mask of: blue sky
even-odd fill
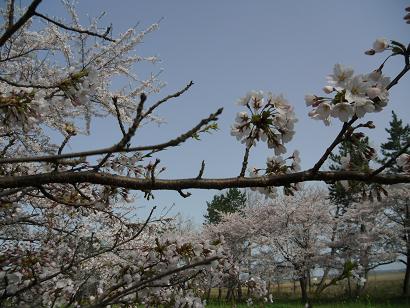
[[[168,84],[160,94],[164,96],[183,87],[192,79],[195,84],[188,93],[164,106],[157,114],[167,119],[167,124],[147,126],[137,134],[134,140],[135,145],[166,141],[184,132],[220,107],[225,107],[219,122],[220,130],[210,135],[204,135],[199,142],[191,140],[181,147],[168,150],[158,156],[167,168],[164,178],[196,177],[203,159],[206,163],[204,177],[223,177],[238,176],[244,149],[230,134],[230,126],[240,108],[234,103],[249,90],[262,90],[284,95],[294,106],[299,121],[296,126],[296,136],[287,147],[290,152],[297,148],[301,152],[302,168],[310,168],[325,149],[342,125],[335,120],[330,127],[326,127],[320,122],[309,119],[303,96],[308,93],[320,93],[335,63],[340,63],[353,67],[357,73],[367,73],[378,67],[384,58],[384,54],[371,57],[364,55],[364,51],[369,48],[377,37],[384,37],[408,43],[410,36],[410,26],[403,21],[404,8],[410,5],[408,1],[367,0],[317,1],[241,1],[194,1],[84,0],[79,2],[78,9],[83,17],[87,13],[94,16],[105,10],[104,22],[108,25],[112,22],[114,36],[139,22],[141,29],[161,19],[159,30],[149,35],[137,51],[141,55],[158,55],[162,61],[152,66],[136,66],[136,71],[142,76],[162,70],[161,79]],[[147,202],[138,193],[135,204],[142,215],[146,213],[146,209],[156,205],[160,208],[175,205],[171,213],[178,212],[200,224],[207,204],[218,191],[204,191],[194,190],[190,198],[182,199],[177,192],[155,192],[155,200]],[[386,137],[385,129],[393,110],[408,123],[410,107],[409,75],[391,90],[389,106],[381,113],[370,114],[364,119],[374,121],[378,128],[368,133],[376,148]],[[94,121],[92,137],[79,137],[69,144],[72,150],[110,145],[121,137],[114,118]],[[263,166],[267,156],[274,154],[261,143],[251,153],[250,166]],[[44,0],[39,11],[56,16],[63,16],[61,8],[55,0]],[[387,64],[384,73],[393,77],[401,69],[402,59],[397,58]],[[153,103],[156,97],[149,97],[148,103]]]

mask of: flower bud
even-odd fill
[[[374,121],[369,121],[365,124],[365,128],[366,127],[370,129],[374,129],[376,127],[373,122]]]
[[[314,95],[307,94],[309,95],[305,95],[304,99],[305,99],[306,106],[309,106],[315,103],[317,99],[318,98]]]
[[[322,90],[327,94],[329,94],[333,92],[334,91],[334,87],[332,86],[324,86]]]
[[[378,38],[373,44],[373,48],[376,53],[378,52],[382,52],[388,48],[389,44],[387,40],[388,39],[382,38]]]
[[[366,53],[364,54],[369,55],[373,55],[377,52],[373,49],[370,49],[364,52]]]

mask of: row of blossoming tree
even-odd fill
[[[232,187],[251,187],[270,197],[276,197],[276,187],[283,187],[285,194],[293,195],[301,182],[354,180],[369,186],[369,190],[378,190],[380,185],[410,182],[409,173],[389,174],[384,170],[396,160],[407,173],[410,167],[410,157],[406,153],[408,146],[377,169],[326,171],[320,170],[334,149],[343,141],[357,138],[358,130],[374,128],[373,122],[362,123],[361,118],[368,113],[382,111],[388,102],[388,93],[409,70],[410,46],[379,38],[368,53],[388,52],[388,57],[379,68],[369,74],[355,75],[351,69],[336,65],[324,90],[327,96],[310,95],[305,97],[312,118],[323,120],[328,126],[332,117],[343,122],[340,132],[311,169],[300,171],[298,152],[282,157],[286,152],[285,144],[293,138],[296,119],[292,107],[284,97],[257,91],[250,92],[238,102],[248,111],[238,113],[231,133],[246,146],[239,174],[231,178],[203,179],[205,162],[192,178],[167,180],[158,178],[164,168],[156,157],[160,152],[182,144],[200,134],[214,129],[222,108],[209,115],[181,135],[159,144],[133,145],[132,138],[141,126],[159,119],[154,115],[161,106],[183,94],[191,88],[192,82],[180,90],[155,102],[150,102],[150,94],[157,92],[163,87],[155,74],[142,81],[134,72],[135,64],[142,61],[156,62],[156,57],[139,57],[134,50],[147,34],[157,29],[157,23],[143,30],[132,28],[113,39],[110,27],[100,32],[100,17],[93,18],[87,26],[82,25],[73,5],[68,1],[63,1],[69,17],[69,22],[43,14],[39,6],[42,0],[34,0],[25,8],[19,7],[14,0],[10,0],[1,9],[0,70],[0,154],[0,305],[67,307],[75,305],[101,307],[117,304],[143,303],[148,305],[169,304],[182,307],[204,305],[193,290],[195,281],[227,279],[238,276],[238,266],[221,233],[177,235],[175,224],[165,217],[153,218],[153,211],[145,218],[133,216],[130,190],[142,191],[146,198],[151,198],[156,190],[174,190],[183,197],[189,197],[188,189],[220,189]],[[123,137],[110,147],[77,152],[66,151],[66,144],[78,134],[89,134],[91,120],[95,117],[111,117],[116,120]],[[263,141],[274,150],[265,167],[251,169],[247,177],[249,155],[253,146]],[[403,69],[391,80],[382,74],[383,67],[392,55],[404,58]],[[272,242],[287,242],[285,234],[272,233],[266,239],[266,248]],[[112,79],[126,80],[127,87],[114,89]],[[305,266],[295,268],[302,280]],[[56,134],[61,136],[61,143],[54,141]],[[286,215],[286,205],[279,214]],[[311,211],[320,211],[323,206],[319,206]]]
[[[216,280],[211,276],[201,286],[216,288],[222,286],[227,289],[226,300],[231,301],[247,300],[251,302],[272,300],[272,295],[277,296],[279,291],[273,292],[273,286],[276,282],[280,291],[280,283],[292,281],[298,282],[303,303],[309,303],[311,295],[318,299],[329,287],[343,295],[343,287],[348,297],[359,296],[366,292],[369,272],[377,267],[401,260],[406,264],[407,258],[406,251],[409,245],[406,223],[408,219],[409,193],[408,186],[399,185],[389,189],[389,196],[380,201],[361,200],[345,205],[332,201],[327,192],[322,189],[308,187],[301,189],[292,196],[283,196],[269,201],[260,199],[256,202],[248,202],[246,206],[235,212],[221,213],[218,223],[210,224],[204,228],[203,234],[211,237],[223,235],[225,251],[228,251],[238,269],[231,276]],[[409,287],[406,279],[403,288],[403,293],[408,295]],[[241,289],[245,287],[249,288],[245,295]]]

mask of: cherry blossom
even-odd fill
[[[405,172],[410,172],[410,155],[405,153],[403,153],[398,157],[396,161],[398,166],[402,167]]]

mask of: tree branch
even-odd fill
[[[248,145],[246,148],[243,159],[242,166],[239,177],[243,177],[245,176],[246,168],[247,168],[249,155],[250,149],[252,145]]]
[[[384,165],[377,169],[372,172],[371,176],[377,175],[378,174],[385,170],[388,167],[392,165],[401,154],[406,153],[408,148],[410,147],[410,143],[407,143],[398,153],[384,164]]]
[[[126,134],[126,133],[123,125],[119,108],[117,102],[118,98],[117,97],[113,97],[112,100],[115,107],[118,123],[120,127],[121,131],[124,137]]]
[[[91,36],[98,37],[111,42],[116,42],[116,41],[108,37],[108,35],[110,31],[106,31],[103,35],[98,33],[87,30],[84,30],[70,27],[62,23],[56,21],[40,13],[36,12],[35,11],[33,15],[34,15],[44,19],[49,22],[61,28],[69,31],[76,32],[82,34],[86,34]]]
[[[154,276],[154,277],[135,283],[130,286],[125,288],[120,294],[116,294],[110,297],[107,297],[106,299],[95,305],[89,307],[103,307],[108,304],[114,302],[119,298],[123,296],[131,293],[145,285],[161,279],[161,278],[169,276],[189,269],[209,264],[213,261],[220,259],[217,255],[194,263],[189,264],[173,269],[164,272]]]
[[[42,0],[34,0],[30,5],[27,10],[24,14],[19,20],[6,30],[6,31],[0,38],[0,47],[2,47],[12,35],[18,31],[35,13],[36,7],[40,4]]]
[[[351,126],[358,118],[354,115],[353,117],[350,121],[343,124],[342,128],[339,133],[334,140],[331,145],[327,148],[325,152],[319,160],[310,171],[315,172],[319,171],[319,170],[333,150],[343,139],[344,135]]]
[[[176,138],[160,144],[136,147],[124,148],[119,148],[115,149],[115,146],[93,150],[88,151],[68,153],[59,155],[37,156],[28,157],[12,158],[6,158],[0,159],[0,164],[32,162],[54,162],[63,159],[91,156],[100,155],[108,153],[133,152],[154,150],[159,151],[169,147],[173,147],[177,146],[185,141],[190,138],[204,126],[213,121],[216,121],[223,110],[223,108],[220,108],[214,113],[205,119],[201,120],[195,127],[183,134]]]
[[[282,186],[300,182],[319,181],[329,182],[345,180],[351,180],[369,183],[389,184],[406,183],[410,183],[410,174],[398,174],[394,175],[380,174],[373,176],[369,176],[369,173],[352,171],[322,171],[314,172],[307,170],[301,172],[279,175],[256,177],[251,178],[245,177],[206,179],[199,179],[191,178],[167,180],[168,179],[157,179],[153,182],[151,179],[135,178],[91,171],[50,173],[20,176],[6,176],[0,178],[0,188],[6,189],[30,187],[54,183],[66,184],[87,183],[110,186],[143,191],[148,190],[175,190],[175,191],[187,189],[217,189],[255,187]]]
[[[14,22],[14,0],[9,0],[8,4],[7,13],[8,16],[6,17],[8,18],[7,25],[7,29],[9,29],[13,26]]]

